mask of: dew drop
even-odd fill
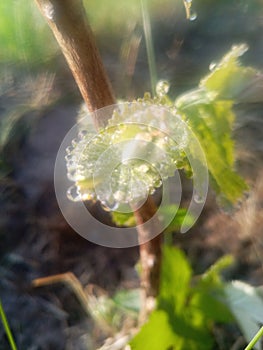
[[[189,20],[192,21],[196,20],[197,18],[197,13],[196,12],[192,12],[190,15]]]
[[[95,199],[94,198],[94,193],[92,192],[87,191],[83,191],[82,193],[81,191],[81,200],[86,201]]]
[[[156,93],[158,97],[162,97],[166,95],[167,95],[168,91],[169,93],[170,86],[169,82],[165,80],[162,80],[158,82],[156,86]]]
[[[204,203],[205,199],[205,197],[199,193],[195,193],[194,196],[194,201],[197,203]]]
[[[67,174],[68,179],[72,181],[76,181],[77,177],[77,173],[76,169],[70,169]]]
[[[115,200],[119,202],[125,202],[126,197],[127,197],[125,192],[123,191],[119,190],[115,192],[114,195]]]
[[[73,181],[81,181],[85,180],[85,176],[83,175],[83,171],[82,173],[78,172],[75,177],[75,180]]]
[[[74,149],[77,145],[78,144],[77,139],[73,139],[72,141],[72,145]]]
[[[48,19],[53,20],[54,20],[54,16],[55,12],[54,7],[51,3],[46,3],[48,4],[44,4],[43,9],[44,14]]]
[[[73,161],[70,157],[69,159],[66,159],[67,163],[67,168],[70,169],[68,168],[73,168],[75,165],[74,159]]]
[[[67,191],[67,195],[68,199],[75,202],[80,201],[81,201],[81,197],[79,193],[78,189],[76,185],[74,185],[70,187]]]
[[[101,203],[104,210],[110,212],[108,211],[113,211],[117,210],[119,206],[118,202],[117,202],[113,200],[112,201],[110,200],[108,201],[102,201]]]
[[[185,2],[185,3],[189,4],[192,3],[192,0],[184,0]]]
[[[73,161],[73,156],[70,154],[68,154],[65,156],[65,160],[68,162]]]
[[[161,179],[157,180],[156,180],[154,184],[155,187],[160,187],[163,183]]]
[[[145,164],[141,164],[143,165],[139,165],[137,169],[139,172],[143,173],[147,173],[149,169],[149,166]]]
[[[74,147],[72,146],[68,146],[66,149],[66,153],[69,154],[71,154],[74,149]]]
[[[75,179],[76,174],[76,170],[74,169],[70,169],[72,170],[68,171],[67,175],[68,179],[74,181]]]
[[[149,194],[152,195],[155,193],[155,188],[153,187],[149,189]]]
[[[79,139],[81,139],[85,138],[85,137],[88,133],[88,131],[83,129],[84,130],[80,130],[80,132],[78,134]]]
[[[107,206],[102,203],[101,206],[102,207],[104,211],[109,212],[112,210]]]
[[[212,71],[214,71],[216,69],[217,65],[217,63],[215,62],[211,62],[209,66],[209,70]]]
[[[152,140],[152,135],[150,133],[144,132],[140,132],[142,133],[138,133],[135,137],[135,140],[142,140],[147,142],[151,142]]]

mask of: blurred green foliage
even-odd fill
[[[0,39],[1,45],[0,62],[33,65],[37,67],[49,60],[59,51],[56,43],[44,19],[40,13],[34,1],[22,0],[10,0],[0,2]],[[91,25],[100,44],[114,50],[119,49],[122,43],[138,25],[141,35],[143,32],[142,25],[141,0],[127,1],[123,0],[117,1],[107,0],[93,1],[83,0]],[[192,31],[198,28],[197,35],[205,28],[207,33],[207,22],[212,23],[209,32],[213,32],[218,23],[217,14],[224,15],[224,12],[234,13],[237,21],[242,17],[244,21],[237,30],[241,29],[250,32],[260,24],[252,18],[258,15],[258,11],[263,8],[259,0],[246,1],[242,0],[238,1],[194,0],[192,6],[198,13],[198,21],[188,26],[188,30]],[[183,0],[148,0],[147,3],[152,21],[162,25],[154,30],[154,41],[157,36],[167,37],[167,33],[163,32],[164,26],[161,22],[166,22],[167,29],[177,27],[177,33],[186,28],[187,23]],[[230,22],[221,17],[225,25],[220,24],[221,31],[229,30],[229,35],[236,36]]]
[[[130,343],[132,350],[142,350],[146,349],[159,350],[168,350],[172,349],[181,350],[212,349],[214,342],[211,333],[214,322],[227,323],[231,322],[233,318],[226,305],[222,302],[223,290],[223,283],[220,276],[222,270],[231,264],[232,260],[228,257],[223,258],[217,263],[200,278],[194,287],[190,284],[192,276],[192,271],[189,262],[183,252],[177,248],[165,246],[163,250],[163,261],[162,268],[160,292],[157,299],[157,308],[152,313],[147,323],[143,326],[141,330]]]
[[[0,40],[1,44],[0,59],[1,63],[21,64],[21,63],[38,66],[50,58],[56,51],[56,44],[45,22],[35,4],[34,1],[22,0],[17,1],[13,0],[8,1],[0,1],[0,8],[1,19],[0,24]]]
[[[184,221],[186,220],[186,224],[190,226],[193,225],[194,219],[188,212],[187,214],[187,209],[183,208],[178,208],[177,205],[172,204],[170,205],[166,205],[160,208],[160,214],[162,218],[164,223],[169,222],[165,230],[165,234],[170,234],[180,229]],[[133,212],[125,213],[115,211],[111,212],[112,218],[115,224],[119,226],[123,226],[132,227],[136,226],[136,221]],[[169,218],[173,217],[172,222]]]
[[[14,63],[18,64],[25,63],[29,65],[39,65],[53,57],[57,50],[57,45],[44,19],[38,9],[34,1],[22,0],[0,1],[0,12],[1,16],[0,27],[0,39],[1,45],[0,58],[0,62],[5,63]],[[85,0],[84,2],[90,21],[95,33],[109,33],[113,40],[115,36],[123,32],[127,26],[127,21],[136,21],[140,19],[140,4],[139,0],[129,2],[122,0],[118,2],[102,0],[103,1],[89,1]],[[170,0],[165,0],[165,4],[171,2]],[[156,0],[152,2],[158,3]]]

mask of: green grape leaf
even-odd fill
[[[225,255],[215,262],[208,270],[203,273],[201,277],[193,288],[193,295],[190,302],[193,307],[196,307],[203,312],[206,317],[215,321],[226,323],[231,322],[233,319],[232,313],[230,311],[227,305],[224,290],[225,284],[221,276],[222,272],[233,264],[233,257],[230,255]]]
[[[227,269],[228,268],[233,264],[234,260],[232,256],[230,255],[225,255],[218,260],[211,266],[209,268],[202,276],[202,277],[199,282],[199,285],[202,289],[207,288],[205,289],[210,289],[213,287],[219,288],[223,288],[224,284],[220,276],[223,270]]]
[[[150,316],[148,321],[130,343],[132,350],[142,350],[146,349],[161,350],[169,350],[174,349],[178,350],[200,349],[209,350],[213,348],[213,339],[210,332],[213,322],[228,323],[233,321],[233,316],[226,301],[225,286],[220,276],[220,272],[231,264],[232,260],[230,256],[223,257],[216,263],[198,279],[194,286],[191,285],[192,271],[188,261],[184,253],[176,247],[164,246],[160,290],[157,300],[157,308]]]
[[[172,326],[169,322],[169,318],[168,314],[164,311],[160,310],[156,310],[151,314],[148,322],[144,325],[140,331],[132,340],[130,344],[132,350],[143,350],[147,349],[156,350],[165,350],[174,349],[173,345],[177,342],[178,346],[178,338],[174,333]],[[182,349],[179,346],[178,349]]]
[[[169,305],[167,311],[169,310],[173,312],[180,312],[183,308],[185,304],[185,300],[187,296],[190,280],[192,275],[192,271],[189,263],[183,252],[180,250],[172,247],[164,246],[163,249],[163,260],[162,265],[160,289],[158,297],[158,306],[163,309],[166,309],[166,304],[168,301]]]
[[[231,204],[235,204],[237,200],[241,197],[247,186],[242,178],[234,171],[234,144],[231,137],[234,118],[234,115],[232,109],[232,102],[226,101],[216,101],[212,103],[206,104],[193,105],[184,110],[186,118],[189,124],[195,132],[198,139],[205,153],[209,172],[215,189],[218,194],[223,194],[227,202]]]
[[[217,65],[216,69],[201,81],[197,89],[178,97],[175,102],[175,106],[192,129],[199,141],[205,153],[209,172],[212,180],[212,183],[218,195],[221,195],[222,204],[231,205],[235,204],[241,197],[244,192],[247,188],[245,181],[241,178],[235,170],[235,164],[234,143],[232,137],[233,126],[235,119],[235,115],[233,111],[233,101],[236,97],[245,87],[247,82],[254,78],[257,73],[254,69],[240,66],[238,57],[244,53],[247,48],[243,45],[233,47],[231,51],[223,57],[222,61]]]
[[[172,204],[170,205],[166,205],[162,207],[161,206],[160,212],[161,216],[163,219],[164,223],[168,222],[167,223],[168,225],[165,224],[166,229],[165,228],[165,233],[171,233],[176,231],[181,228],[181,227],[183,223],[188,226],[192,226],[194,222],[194,218],[188,213],[187,215],[187,209],[183,208],[178,208],[176,204]],[[171,222],[170,223],[170,219],[173,215],[175,215],[174,216]]]
[[[151,315],[148,322],[143,326],[141,330],[133,339],[130,344],[132,350],[143,350],[147,349],[156,350],[197,350],[195,349],[211,350],[213,342],[211,336],[205,331],[191,325],[193,319],[189,318],[185,320],[182,318],[170,318],[167,312],[160,310],[156,310]]]
[[[259,295],[254,287],[243,282],[239,281],[233,281],[232,283],[225,286],[225,292],[227,300],[229,307],[233,313],[248,343],[251,342],[250,341],[259,330],[263,322],[263,299]],[[259,350],[261,349],[260,343],[254,344],[254,349]]]
[[[210,324],[202,310],[198,307],[197,297],[191,304],[191,292],[190,281],[192,274],[191,268],[183,252],[176,248],[164,246],[160,291],[157,300],[157,309],[151,315],[148,322],[143,326],[141,330],[130,343],[132,350],[150,349],[163,350],[175,349],[185,350],[194,349],[211,349],[213,342],[210,332]]]
[[[199,86],[206,89],[206,90],[215,92],[217,95],[217,99],[221,99],[223,100],[228,99],[233,100],[237,100],[250,85],[258,73],[256,70],[251,67],[245,67],[241,66],[238,60],[239,56],[243,55],[247,51],[248,47],[244,44],[241,45],[233,46],[231,50],[224,56],[218,65],[215,65],[215,67],[209,75],[202,79]]]
[[[232,314],[230,311],[228,306],[220,300],[224,300],[224,295],[215,290],[211,290],[207,291],[201,289],[199,293],[198,292],[194,293],[193,297],[191,299],[190,303],[191,307],[198,309],[205,317],[214,321],[222,323],[229,323],[234,320]]]
[[[115,224],[121,227],[134,227],[136,224],[135,216],[134,216],[133,212],[125,213],[113,211],[112,210],[111,215],[113,220]]]

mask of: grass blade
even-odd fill
[[[148,8],[147,4],[147,0],[141,0],[141,6],[143,22],[144,33],[146,45],[147,54],[149,69],[150,74],[151,86],[153,96],[155,95],[155,91],[157,82],[157,74],[155,58],[153,42],[152,35],[151,25],[150,21]]]
[[[255,344],[259,341],[262,336],[263,338],[263,326],[262,326],[250,342],[244,350],[252,350]]]
[[[10,345],[10,348],[13,350],[17,350],[17,349],[12,333],[8,322],[2,305],[1,300],[0,301],[0,318],[2,321],[4,328],[5,331]]]

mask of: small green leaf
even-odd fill
[[[180,312],[184,306],[188,291],[189,287],[190,280],[192,273],[191,267],[182,251],[173,247],[163,246],[163,259],[162,266],[160,290],[158,298],[158,303],[159,307],[165,309],[168,307],[167,311],[172,312]]]
[[[218,300],[219,299],[219,295],[213,295],[213,291],[212,290],[207,292],[204,290],[202,290],[198,293],[194,293],[194,294],[191,300],[191,307],[194,307],[198,309],[205,317],[206,318],[215,321],[223,323],[229,323],[233,321],[233,317],[229,309],[223,302]]]
[[[132,350],[143,350],[147,349],[156,350],[194,350],[199,349],[206,350],[210,350],[213,342],[209,334],[205,331],[191,325],[193,320],[190,318],[184,320],[184,317],[171,319],[165,311],[157,310],[151,314],[148,322],[143,326],[141,330],[133,339],[130,344]]]
[[[178,208],[178,205],[165,205],[160,208],[160,215],[166,227],[165,233],[169,233],[174,232],[181,227],[183,222],[190,226],[193,224],[194,218],[189,214],[187,214],[187,209],[182,208]],[[134,227],[136,224],[135,218],[133,212],[126,213],[116,212],[111,212],[112,218],[115,224],[119,226]],[[171,218],[174,214],[174,216],[171,222]]]
[[[250,342],[254,335],[259,331],[260,327],[263,323],[263,300],[257,293],[256,288],[243,282],[239,281],[235,281],[230,284],[226,285],[225,290],[224,289],[229,307],[233,313],[247,341]],[[260,344],[258,343],[254,345],[255,350],[260,350],[261,348]]]
[[[136,224],[135,218],[133,212],[127,213],[115,212],[111,212],[111,215],[113,220],[115,224],[122,227],[123,226],[130,227],[134,227]]]
[[[173,345],[174,345],[178,337],[174,333],[170,323],[169,322],[168,314],[161,310],[156,310],[151,314],[148,322],[144,325],[140,331],[132,340],[130,344],[132,350],[143,350],[147,349],[156,350],[168,350],[173,349]]]
[[[233,256],[227,255],[222,257],[211,266],[201,277],[193,288],[192,293],[192,297],[190,302],[191,306],[198,308],[203,314],[206,318],[214,321],[226,323],[233,321],[233,317],[225,301],[224,288],[225,284],[221,276],[222,271],[226,269],[233,264]]]
[[[230,255],[225,255],[215,262],[202,276],[200,283],[203,289],[205,285],[207,288],[216,287],[223,287],[224,284],[220,275],[222,271],[228,268],[232,265],[234,261],[232,256]]]
[[[193,225],[194,221],[194,218],[188,213],[187,215],[187,209],[182,208],[178,208],[178,206],[173,204],[169,205],[168,205],[161,207],[160,212],[160,213],[163,218],[164,223],[168,222],[168,226],[166,225],[165,233],[171,233],[176,231],[181,228],[183,223],[189,227]],[[174,214],[174,217],[171,222],[170,219]]]

